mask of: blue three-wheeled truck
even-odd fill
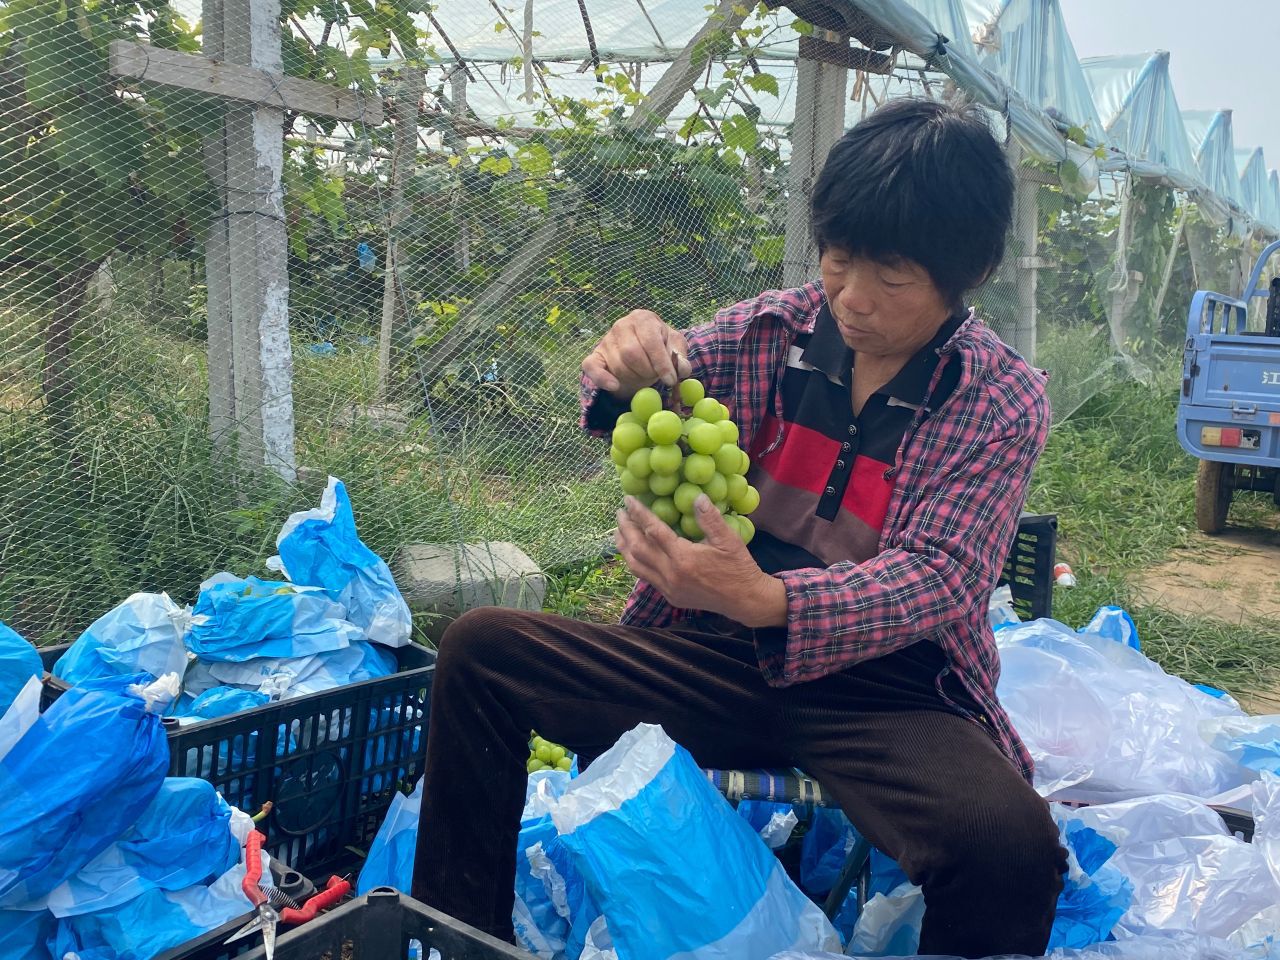
[[[1266,247],[1254,267],[1241,300],[1210,291],[1197,291],[1190,306],[1185,344],[1178,421],[1178,438],[1183,448],[1200,460],[1195,502],[1197,527],[1207,535],[1222,532],[1235,490],[1268,491],[1280,506],[1280,275],[1263,280],[1265,267],[1280,246],[1280,240]],[[1249,308],[1254,299],[1266,297],[1265,328],[1252,331],[1246,330]]]

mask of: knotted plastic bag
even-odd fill
[[[0,909],[43,897],[74,874],[134,824],[159,791],[169,764],[169,750],[159,716],[148,712],[141,698],[129,691],[152,681],[148,674],[92,680],[68,690],[38,718],[0,761]]]
[[[0,622],[0,713],[5,712],[31,677],[40,677],[43,673],[43,666],[37,649],[7,626]]]
[[[195,608],[192,625],[187,635],[187,645],[201,660],[238,662],[261,657],[302,657],[344,648],[361,639],[361,629],[346,620],[346,607],[328,597],[323,591],[280,582],[263,581],[255,577],[239,578],[223,572],[203,582]]]
[[[678,956],[686,960],[730,956],[744,960],[763,960],[784,949],[839,949],[838,936],[819,908],[790,881],[777,859],[752,829],[713,788],[688,752],[677,746],[658,726],[643,724],[628,732],[566,788],[565,796],[551,806],[552,819],[594,902],[602,909],[616,953],[631,960],[661,960]]]
[[[190,610],[177,605],[164,593],[140,593],[132,595],[90,625],[64,653],[53,667],[52,673],[72,686],[92,679],[145,672],[155,679],[170,672],[182,677],[188,658],[182,641],[190,622]]]
[[[410,643],[412,622],[409,610],[386,563],[364,544],[357,535],[352,506],[341,480],[330,477],[318,509],[295,513],[286,520],[277,539],[278,556],[268,561],[268,568],[280,571],[294,583],[322,587],[330,598],[343,604],[351,621],[359,626],[368,641],[394,647]]]

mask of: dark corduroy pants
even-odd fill
[[[509,941],[517,838],[524,797],[530,730],[591,760],[639,722],[658,723],[703,766],[724,769],[796,766],[821,783],[860,831],[923,888],[926,906],[919,952],[967,957],[1044,953],[1066,864],[1048,808],[979,725],[946,707],[932,682],[941,653],[928,642],[801,685],[775,689],[766,683],[758,667],[751,632],[744,629],[649,629],[591,624],[551,615],[483,607],[452,623],[442,640],[433,685],[422,814],[413,885],[414,897]]]

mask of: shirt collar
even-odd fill
[[[963,311],[947,319],[933,339],[911,357],[896,375],[876,392],[909,405],[918,406],[922,404],[939,360],[939,350],[952,337],[967,318],[967,311]],[[833,380],[848,385],[854,359],[854,351],[844,342],[828,303],[824,301],[819,310],[809,342],[803,351],[801,359]]]

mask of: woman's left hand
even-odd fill
[[[634,496],[627,496],[625,509],[619,510],[615,542],[631,573],[650,584],[675,608],[721,613],[749,627],[782,626],[786,621],[786,591],[782,582],[762,571],[736,532],[730,528],[709,498],[703,493],[695,503],[695,516],[705,536],[699,543],[681,537]]]

